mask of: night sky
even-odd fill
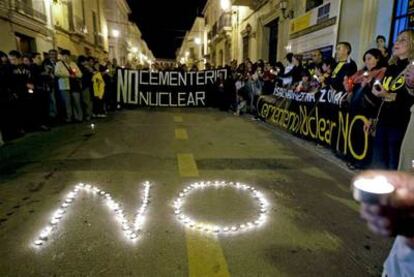
[[[186,30],[190,30],[197,14],[201,14],[207,0],[168,0],[164,1],[150,0],[127,0],[132,10],[131,21],[135,21],[143,34],[143,37],[156,58],[167,58],[171,59],[175,58],[176,49],[180,47],[183,38]]]

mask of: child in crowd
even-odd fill
[[[93,109],[94,107],[94,117],[102,118],[106,117],[106,116],[104,109],[104,101],[105,87],[105,83],[102,75],[105,70],[103,66],[102,67],[99,63],[95,63],[94,67],[95,71],[92,78],[94,101]]]
[[[311,92],[312,88],[311,79],[310,74],[308,70],[303,70],[301,76],[302,74],[302,79],[299,83],[295,90],[295,92],[299,93],[302,92]]]

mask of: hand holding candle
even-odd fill
[[[376,80],[374,83],[372,90],[372,92],[375,96],[380,97],[385,97],[385,96],[387,93],[383,87],[380,80]]]
[[[379,171],[367,171],[357,176],[354,180],[353,185],[354,195],[355,199],[361,202],[361,217],[366,220],[370,229],[374,232],[381,235],[386,236],[402,235],[410,238],[414,238],[414,176],[401,172]]]
[[[405,72],[406,85],[411,88],[414,88],[414,62],[412,62],[407,69],[406,74]]]

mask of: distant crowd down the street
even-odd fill
[[[119,66],[116,60],[99,60],[90,56],[73,57],[70,51],[51,49],[47,54],[33,53],[21,53],[15,50],[0,53],[0,146],[33,131],[47,131],[58,125],[95,121],[107,117],[108,113],[130,107],[128,102],[119,97],[118,84],[124,69],[137,70],[134,74],[141,85],[154,83],[165,86],[208,86],[206,92],[198,91],[185,98],[184,92],[178,92],[178,102],[173,102],[168,92],[159,92],[156,103],[161,103],[161,98],[167,98],[169,103],[179,107],[190,104],[215,107],[225,112],[230,112],[237,116],[248,113],[257,120],[264,119],[258,107],[261,100],[282,98],[298,102],[319,104],[325,95],[341,95],[330,101],[351,115],[355,115],[363,121],[363,133],[356,133],[359,140],[372,141],[372,148],[364,164],[349,161],[349,167],[408,171],[414,169],[414,30],[410,29],[400,33],[392,49],[387,49],[384,36],[379,35],[376,40],[377,48],[367,49],[363,57],[363,67],[359,69],[352,57],[352,45],[345,41],[337,42],[335,57],[326,56],[316,49],[309,60],[304,60],[302,54],[288,53],[283,61],[269,61],[259,60],[253,63],[248,57],[241,63],[234,61],[225,66],[216,67],[206,62],[204,69],[177,63],[153,63],[150,68],[134,68],[130,65]],[[398,274],[399,255],[406,253],[408,263],[401,261],[401,268],[413,273],[414,245],[412,222],[412,210],[395,208],[398,214],[381,213],[384,207],[362,205],[362,215],[374,231],[384,235],[399,235],[385,266],[385,276],[403,276]],[[406,181],[396,180],[396,188],[407,186],[405,193],[409,196],[404,204],[412,209],[413,203],[412,189],[414,180],[409,175],[402,175]],[[314,120],[319,137],[328,141],[328,132],[321,136],[320,131],[334,130],[332,122]],[[390,221],[394,215],[401,216],[400,226],[412,228],[406,232],[392,230]],[[286,115],[281,121],[292,119],[288,110],[281,108],[280,114]],[[305,110],[307,119],[312,112],[318,113],[316,109]],[[346,143],[352,139],[351,132],[347,132]],[[151,96],[147,94],[144,102],[151,102]],[[323,113],[339,112],[328,108]]]
[[[321,51],[315,50],[309,60],[304,60],[300,54],[287,53],[284,61],[267,61],[259,60],[254,63],[248,58],[241,63],[234,61],[223,67],[215,67],[207,62],[203,69],[207,70],[205,76],[199,76],[197,66],[188,67],[184,64],[162,62],[152,64],[151,68],[132,68],[129,64],[118,66],[117,61],[101,60],[85,56],[73,57],[68,50],[63,50],[59,53],[53,49],[43,56],[39,53],[21,53],[17,51],[11,51],[7,54],[0,52],[0,128],[2,136],[0,143],[22,136],[27,132],[42,130],[46,131],[59,124],[88,121],[106,117],[108,112],[114,111],[123,107],[123,103],[117,101],[117,69],[138,69],[145,73],[160,72],[158,82],[166,81],[167,72],[186,72],[185,81],[197,82],[202,81],[206,84],[209,79],[214,80],[214,88],[209,91],[211,95],[209,105],[237,114],[250,113],[257,117],[257,102],[260,96],[276,94],[281,87],[288,92],[312,95],[324,88],[346,93],[346,97],[341,98],[341,106],[347,106],[354,113],[362,113],[368,117],[364,130],[374,136],[371,164],[362,166],[386,169],[397,169],[401,158],[401,166],[411,166],[400,156],[403,139],[412,135],[414,123],[410,121],[412,106],[414,104],[413,87],[414,38],[412,29],[401,32],[392,50],[387,48],[384,36],[377,36],[377,48],[368,49],[363,56],[364,67],[358,70],[356,63],[352,58],[352,46],[347,42],[338,42],[336,49],[335,58],[323,55]],[[218,74],[208,75],[210,69],[215,69]],[[409,147],[407,143],[402,147]]]

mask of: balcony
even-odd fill
[[[232,5],[237,6],[244,6],[252,8],[250,9],[255,9],[264,3],[268,1],[269,0],[232,0]]]
[[[7,1],[8,0],[2,0],[0,5],[7,5],[6,1],[7,3],[8,2],[10,10],[24,15],[40,21],[43,23],[47,23],[47,18],[46,14],[42,11],[36,10],[32,8],[31,2],[27,2],[19,0],[12,1],[12,0]]]
[[[70,27],[71,31],[71,34],[75,36],[83,37],[86,35],[87,31],[86,25],[84,19],[78,16],[73,16],[73,18],[71,21]]]
[[[8,1],[4,0],[0,0],[0,16],[3,17],[7,17],[8,15],[9,8],[9,4]]]
[[[223,31],[231,31],[232,27],[232,15],[229,11],[229,13],[223,13],[220,17],[217,23],[217,30],[219,33]]]
[[[97,46],[101,48],[104,48],[104,36],[101,34],[95,33],[95,37],[94,35],[95,41],[95,46]]]
[[[232,31],[232,16],[231,12],[227,12],[229,13],[223,13],[220,17],[218,21],[213,25],[211,30],[208,34],[208,39],[213,40],[214,40],[222,35],[226,35],[228,31],[229,32]]]

